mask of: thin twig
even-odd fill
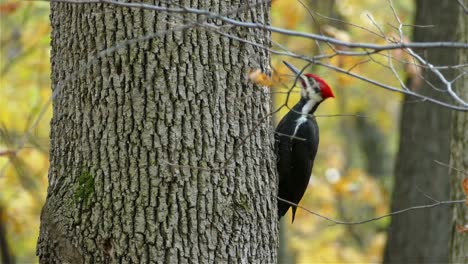
[[[457,1],[462,8],[463,8],[465,15],[468,14],[468,9],[466,5],[465,7],[465,3],[464,5],[463,0],[457,0]]]
[[[370,43],[357,43],[344,41],[326,36],[280,28],[256,22],[246,22],[233,19],[205,10],[188,7],[178,8],[174,8],[135,2],[122,2],[111,0],[50,0],[50,2],[57,2],[75,4],[81,4],[102,3],[131,8],[137,8],[163,12],[178,13],[191,13],[199,15],[209,16],[230,24],[246,28],[251,28],[264,30],[285,35],[299,37],[321,41],[336,45],[344,46],[350,48],[359,48],[377,50],[387,50],[407,48],[422,48],[426,49],[431,48],[457,48],[468,49],[468,43],[458,42],[424,42],[402,43],[397,44],[381,45]]]
[[[434,160],[434,162],[440,165],[448,168],[451,169],[455,170],[460,172],[467,173],[468,176],[468,171],[466,171],[462,169],[456,168],[446,163],[440,162],[442,161]]]
[[[465,203],[465,200],[459,200],[441,201],[430,204],[424,205],[414,206],[399,210],[383,215],[376,217],[358,221],[345,221],[337,220],[315,212],[307,208],[276,196],[277,199],[284,202],[301,209],[309,213],[318,217],[326,220],[334,224],[343,225],[358,225],[367,223],[383,219],[391,216],[395,216],[404,213],[415,210],[427,209],[445,205],[449,205],[461,203]]]

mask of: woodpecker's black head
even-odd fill
[[[301,98],[307,101],[312,101],[315,103],[319,103],[326,99],[334,96],[333,92],[327,83],[322,79],[316,75],[309,73],[303,74],[296,68],[292,65],[285,61],[283,62],[290,70],[296,74],[301,82],[302,86],[301,93]]]

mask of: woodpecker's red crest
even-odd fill
[[[314,74],[309,73],[305,74],[303,74],[309,78],[313,78],[315,81],[319,83],[322,96],[324,100],[330,97],[334,98],[335,97],[329,85],[321,78]]]
[[[303,87],[301,94],[302,97],[310,99],[311,97],[315,97],[314,94],[319,94],[321,98],[316,98],[316,100],[322,101],[330,97],[335,97],[329,85],[321,78],[316,75],[309,73],[303,74],[296,68],[292,65],[285,61],[283,61],[286,66],[299,77],[300,80]]]

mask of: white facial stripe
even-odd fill
[[[320,94],[313,92],[311,96],[308,97],[309,100],[307,102],[303,107],[301,110],[302,117],[303,116],[307,116],[314,106],[318,103],[323,99],[320,95]]]
[[[306,122],[307,121],[307,117],[306,115],[302,115],[298,120],[297,118],[296,125],[293,135],[292,136],[293,139],[295,137],[298,130],[300,126]]]
[[[320,84],[316,81],[312,79],[312,85],[310,84],[309,79],[309,78],[305,76],[301,76],[301,78],[303,81],[305,85],[306,86],[302,89],[301,90],[301,95],[303,98],[307,98],[311,99],[317,95],[316,91],[315,91],[317,88],[320,89]],[[320,100],[322,99],[320,95]]]
[[[302,107],[301,112],[302,116],[306,116],[307,115],[314,105],[315,104],[314,100],[310,100]]]
[[[295,137],[298,130],[301,125],[307,122],[307,120],[309,113],[316,104],[320,102],[323,98],[321,97],[320,93],[315,93],[314,88],[312,85],[311,87],[307,79],[308,78],[303,78],[305,83],[307,88],[301,90],[301,94],[306,98],[305,94],[307,94],[308,101],[306,103],[302,108],[301,111],[301,115],[296,121],[296,126],[292,137],[294,138]],[[314,85],[318,85],[318,83],[314,81]]]
[[[310,85],[307,77],[303,76],[301,76],[301,81],[302,79],[304,83],[306,88],[304,89],[305,88],[301,89],[301,95],[302,97],[306,97],[308,92],[308,89],[307,88],[311,86]]]

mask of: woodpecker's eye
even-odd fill
[[[309,82],[312,86],[315,93],[320,93],[321,91],[319,86],[320,86],[316,80],[312,78],[309,78]]]

